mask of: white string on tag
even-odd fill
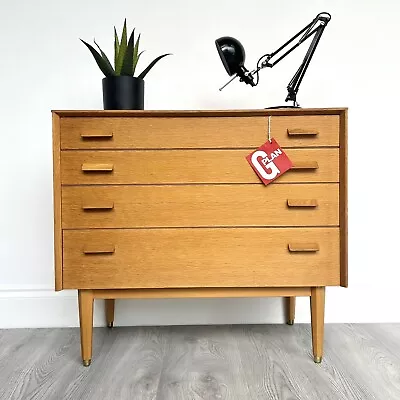
[[[268,119],[268,140],[271,144],[271,116],[269,116]]]

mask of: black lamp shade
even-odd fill
[[[217,49],[223,64],[228,74],[231,76],[240,72],[245,60],[245,51],[241,43],[237,39],[230,37],[226,36],[218,39],[215,42]]]

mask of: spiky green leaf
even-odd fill
[[[133,75],[132,70],[133,72],[133,58],[135,43],[134,39],[135,29],[133,29],[128,42],[122,67],[120,75],[132,76]]]
[[[160,56],[153,60],[144,71],[143,70],[141,74],[139,74],[138,78],[140,79],[144,79],[144,78],[147,74],[154,66],[158,61],[165,57],[172,54],[168,53]]]
[[[136,67],[137,65],[141,56],[145,51],[144,50],[140,52],[137,56],[136,60],[136,64],[134,64],[133,71],[133,77],[136,69]]]
[[[113,72],[115,76],[115,72],[107,56],[102,50],[95,40],[94,38],[94,42],[95,44],[99,50],[101,55],[104,60],[108,65],[111,70],[113,71]]]
[[[81,39],[80,39],[87,47],[89,49],[93,56],[96,62],[100,69],[106,77],[115,75],[114,71],[109,65],[96,50],[95,48],[86,42]]]
[[[119,48],[117,60],[115,66],[115,71],[117,75],[120,75],[127,47],[127,36],[126,19],[125,19],[121,38]]]
[[[134,75],[138,61],[139,57],[139,46],[140,38],[141,34],[139,34],[137,39],[135,45],[133,56],[133,64],[132,75]]]
[[[117,61],[119,50],[120,45],[118,35],[115,26],[114,27],[114,66],[116,69]]]

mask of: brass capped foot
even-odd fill
[[[91,359],[87,359],[89,360],[83,360],[83,366],[88,367],[89,367],[91,363]]]
[[[108,322],[107,325],[108,328],[113,328],[113,322]]]
[[[320,356],[314,356],[314,362],[319,364],[320,363],[322,362],[322,357]]]
[[[287,323],[289,325],[294,325],[294,320],[288,320]]]

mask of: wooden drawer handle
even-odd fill
[[[288,136],[316,136],[320,133],[317,131],[313,131],[301,129],[289,129],[287,130]]]
[[[114,165],[112,164],[92,164],[86,163],[81,165],[82,172],[112,172],[114,169]]]
[[[98,139],[111,139],[113,138],[113,134],[112,132],[106,133],[108,132],[103,133],[99,132],[101,133],[81,133],[81,135],[80,135],[83,140]]]
[[[289,243],[288,246],[289,251],[292,252],[315,252],[319,251],[319,245],[316,243]]]
[[[114,207],[114,202],[110,202],[108,203],[100,203],[96,204],[94,203],[88,204],[84,204],[82,205],[82,209],[86,211],[95,210],[112,210]]]
[[[115,246],[113,245],[104,245],[106,246],[102,246],[101,248],[93,246],[85,246],[83,250],[83,253],[86,254],[111,254],[115,253]]]
[[[317,207],[318,205],[318,201],[315,199],[288,199],[287,202],[288,207]]]
[[[300,161],[294,163],[291,169],[296,170],[302,170],[306,169],[309,170],[313,169],[314,170],[319,168],[318,162],[314,161]]]

